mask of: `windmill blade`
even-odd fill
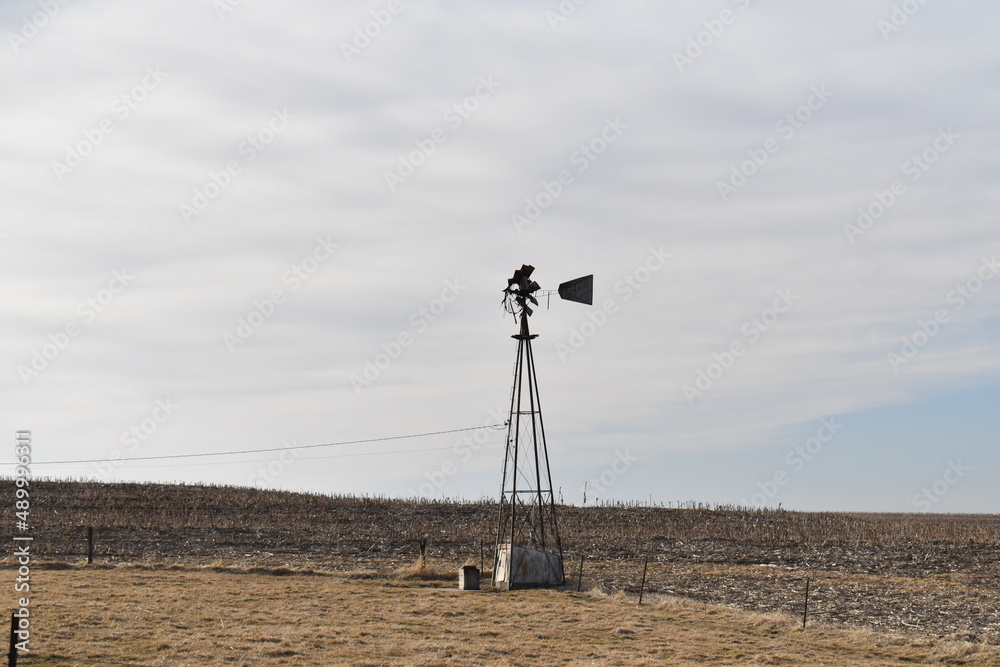
[[[508,279],[508,286],[512,285],[515,283],[524,284],[526,280],[534,270],[534,266],[523,264],[521,268],[514,271],[512,278]]]
[[[558,292],[561,298],[565,300],[592,305],[593,301],[593,274],[565,282],[559,285]]]

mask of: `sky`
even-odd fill
[[[499,496],[517,326],[500,304],[507,277],[527,262],[543,289],[593,273],[593,306],[550,298],[530,319],[554,485],[562,502],[695,502],[804,510],[1000,513],[998,433],[1000,386],[1000,240],[998,234],[1000,8],[986,0],[960,3],[875,0],[804,4],[785,1],[460,3],[377,0],[345,6],[317,2],[37,0],[2,3],[0,61],[0,256],[3,368],[0,427],[9,439],[0,474],[14,474],[15,431],[30,431],[31,471],[36,477],[230,484],[326,493],[480,499]],[[134,459],[270,449],[223,456]]]

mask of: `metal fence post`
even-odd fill
[[[10,636],[9,649],[9,667],[17,667],[17,662],[18,652],[16,639],[17,623],[16,612],[11,612]]]
[[[644,567],[643,571],[639,597],[638,604],[642,604],[644,589],[648,565],[648,554],[644,559]]]

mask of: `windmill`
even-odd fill
[[[531,278],[534,267],[523,264],[508,281],[503,300],[504,309],[519,319],[519,333],[511,337],[518,341],[510,408],[497,526],[493,586],[508,589],[562,585],[564,581],[561,544],[557,525],[555,501],[531,341],[538,335],[530,333],[528,321],[534,311],[531,306],[538,306],[538,296],[550,296],[553,292],[539,292],[541,286]],[[562,299],[592,305],[593,275],[561,283],[557,292]]]

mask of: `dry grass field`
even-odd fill
[[[488,558],[497,506],[489,502],[457,503],[312,495],[239,488],[37,481],[32,483],[32,551],[37,571],[37,655],[23,664],[398,664],[935,664],[1000,664],[1000,517],[988,515],[836,514],[698,507],[685,509],[635,506],[559,507],[568,574],[575,581],[579,557],[585,557],[584,596],[565,592],[461,593],[454,588],[459,566],[479,562],[481,543]],[[432,564],[448,574],[448,582],[402,581],[393,573],[413,564],[422,537],[429,537]],[[658,603],[637,608],[634,603],[645,557],[650,559],[645,591]],[[810,581],[810,628],[797,631],[806,576]],[[85,565],[87,526],[95,528],[95,566]],[[12,524],[0,526],[0,538],[10,544]],[[13,497],[13,483],[0,480],[0,492]]]
[[[90,567],[84,565],[66,569],[42,569],[35,575],[33,656],[22,664],[73,666],[122,663],[153,666],[266,665],[799,665],[828,666],[941,664],[1000,665],[999,647],[962,642],[884,635],[819,625],[800,630],[797,619],[777,614],[756,614],[674,598],[654,598],[640,606],[627,596],[538,590],[512,592],[460,592],[453,583],[285,570],[251,571],[222,567],[138,566]]]

